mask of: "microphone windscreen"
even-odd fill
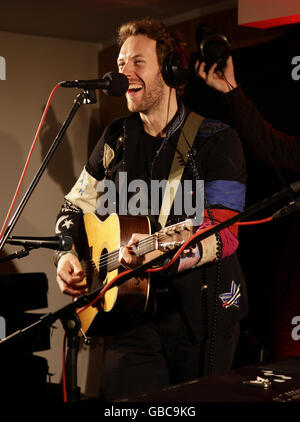
[[[73,245],[73,241],[72,237],[68,236],[59,236],[60,240],[60,250],[66,251],[71,250]]]
[[[108,89],[103,89],[103,92],[109,95],[116,96],[124,96],[127,91],[129,86],[129,82],[127,77],[123,74],[115,72],[107,72],[103,77],[103,79],[107,79],[111,81],[110,82]]]

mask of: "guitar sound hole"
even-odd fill
[[[108,252],[106,248],[105,247],[102,251],[100,258],[99,274],[100,278],[100,285],[102,285],[105,280],[107,276],[107,267],[108,263],[107,260],[108,256]]]
[[[107,249],[103,249],[99,258],[99,261],[97,262],[96,263],[94,258],[94,265],[92,273],[92,278],[91,291],[95,291],[98,289],[103,287],[105,283],[105,280],[107,276]],[[103,308],[101,304],[103,300],[102,298],[92,305],[92,306],[98,308],[99,310]]]
[[[94,291],[102,287],[103,287],[105,280],[107,276],[107,249],[103,249],[100,256],[96,260],[96,257],[92,258],[93,252],[91,247],[90,250],[90,258],[88,262],[87,280],[89,287],[89,291]]]

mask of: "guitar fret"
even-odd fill
[[[155,249],[155,237],[156,236],[152,235],[138,242],[138,251],[139,251],[141,255],[143,255],[152,251]]]
[[[185,222],[184,222],[177,225],[170,226],[165,230],[156,233],[138,241],[136,245],[136,248],[138,255],[142,256],[158,248],[158,243],[172,235],[173,232],[176,233],[176,229],[178,226],[182,230],[187,230],[189,233],[190,229],[186,226]],[[116,269],[120,266],[119,259],[119,249],[110,252],[105,255],[107,256],[101,256],[98,262],[99,266],[103,265],[107,265],[107,270],[108,272],[112,271]]]
[[[120,266],[119,259],[119,250],[116,250],[109,253],[108,252],[107,266],[107,270],[108,272],[112,271],[116,269]]]
[[[155,239],[153,235],[147,238],[142,240],[138,242],[137,246],[137,250],[139,254],[143,255],[154,250],[155,246]],[[110,271],[117,269],[119,266],[119,250],[114,250],[107,254],[107,270]],[[100,260],[101,262],[101,257]]]

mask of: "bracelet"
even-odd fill
[[[79,258],[79,256],[77,252],[73,249],[71,249],[67,251],[60,251],[58,250],[54,252],[53,261],[54,261],[54,265],[57,267],[59,261],[62,256],[66,254],[70,253]]]

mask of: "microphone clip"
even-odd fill
[[[83,92],[77,95],[76,99],[74,101],[75,103],[84,104],[95,104],[97,103],[97,99],[96,90],[92,88],[83,88]]]
[[[0,258],[0,264],[15,259],[20,259],[25,257],[29,255],[30,251],[34,248],[27,246],[24,247],[24,248],[9,255],[4,257]]]

